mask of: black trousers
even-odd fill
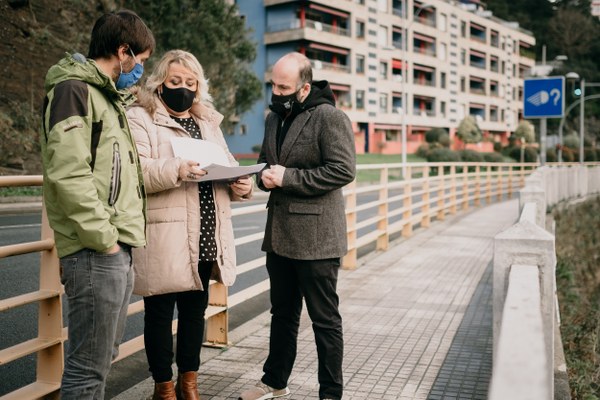
[[[262,382],[276,389],[286,388],[296,357],[298,332],[302,306],[302,298],[304,297],[314,332],[318,356],[318,378],[320,386],[319,393],[320,398],[341,399],[343,390],[342,362],[343,358],[343,341],[342,320],[338,310],[339,300],[336,290],[340,258],[317,260],[298,260],[286,258],[273,253],[267,253],[266,264],[270,279],[271,288],[270,293],[272,313],[269,355],[263,368],[264,374]]]
[[[144,339],[146,353],[150,371],[155,382],[165,382],[172,379],[173,346],[172,325],[175,304],[177,306],[178,314],[176,361],[179,372],[198,371],[200,363],[200,353],[204,332],[204,317],[208,302],[208,288],[213,262],[200,262],[198,267],[204,290],[180,292],[144,297],[145,314]]]

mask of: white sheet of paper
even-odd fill
[[[265,163],[248,166],[231,166],[228,158],[223,148],[215,143],[204,140],[176,137],[178,138],[171,138],[171,142],[174,154],[177,157],[188,160],[197,161],[200,168],[209,172],[195,181],[211,181],[216,180],[235,181],[238,177],[248,176],[260,172],[266,165]]]
[[[171,138],[171,142],[173,150],[175,156],[183,159],[195,161],[199,162],[199,167],[203,169],[207,166],[213,164],[224,166],[228,166],[230,165],[228,157],[222,147],[215,143],[204,140],[189,138],[178,137],[176,138]]]

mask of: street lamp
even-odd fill
[[[408,15],[408,0],[403,0],[403,7],[402,11],[404,22],[402,32],[402,37],[401,54],[402,66],[401,70],[402,74],[401,81],[402,103],[401,126],[402,161],[402,173],[403,179],[406,179],[407,149],[407,129],[406,112],[408,108],[408,100],[405,83],[408,76],[408,67],[406,58],[408,43],[408,33],[409,29],[415,21],[415,19],[423,10],[433,8],[433,5],[429,4],[421,4],[414,14],[413,18],[407,25]]]

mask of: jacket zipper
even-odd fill
[[[115,214],[117,211],[115,205],[119,195],[121,187],[121,160],[119,146],[118,142],[113,143],[113,158],[111,178],[110,185],[110,190],[108,202],[109,205],[115,208]]]

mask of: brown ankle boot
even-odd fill
[[[200,400],[197,385],[197,371],[190,371],[188,372],[179,373],[177,380],[177,384],[175,388],[176,394],[178,400]]]
[[[176,395],[173,381],[169,381],[161,383],[155,383],[153,396],[151,400],[175,400],[177,399]]]

